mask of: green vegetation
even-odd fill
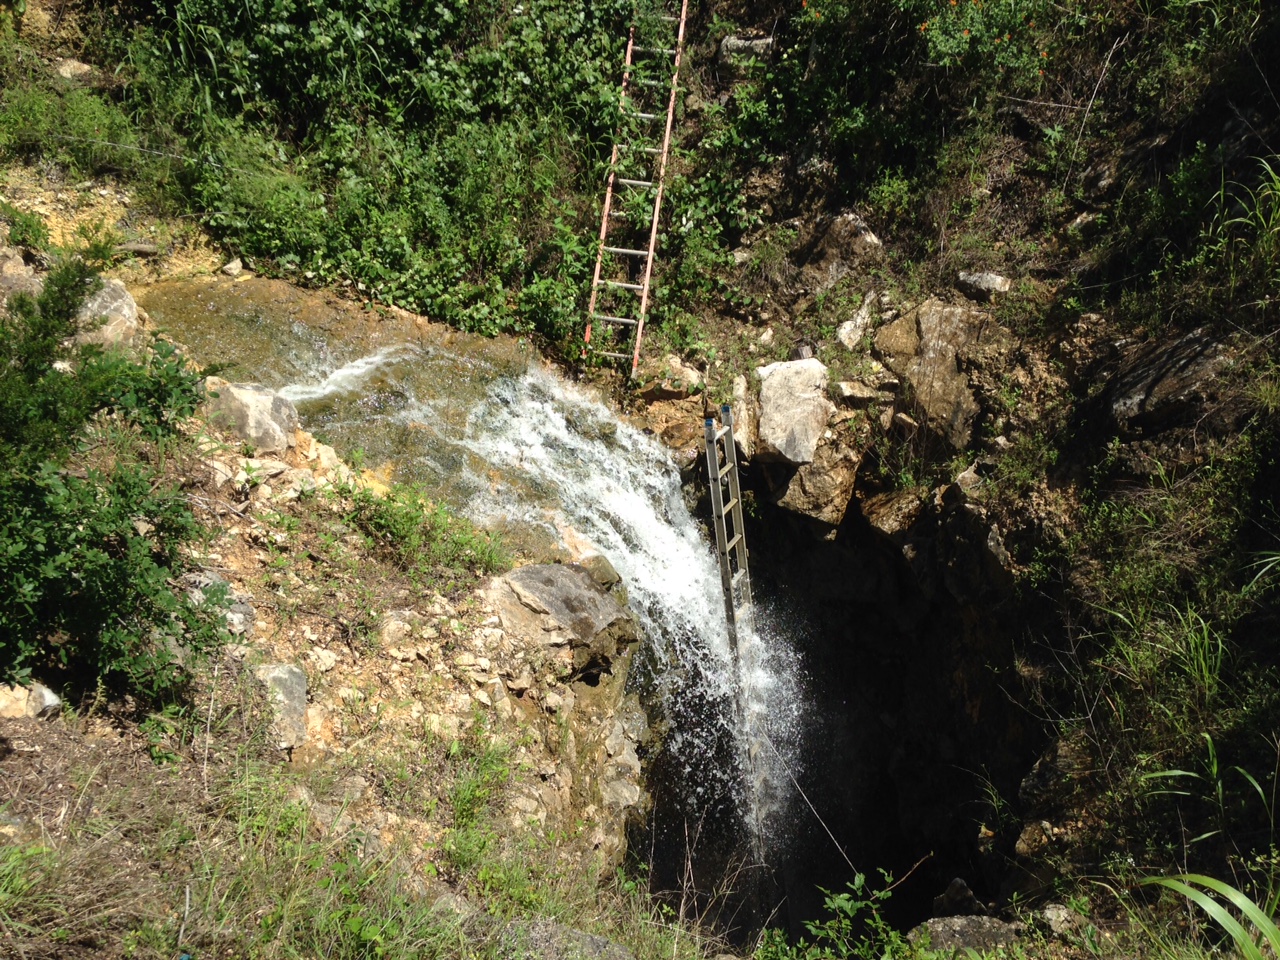
[[[41,297],[14,296],[0,322],[0,579],[7,586],[0,597],[0,657],[6,680],[25,679],[35,670],[64,674],[76,690],[99,685],[161,701],[179,694],[187,676],[180,659],[209,649],[221,640],[214,603],[195,604],[170,584],[184,565],[183,550],[201,534],[187,503],[163,468],[197,400],[196,380],[166,344],[158,344],[142,363],[96,346],[69,346],[81,302],[98,280],[83,263],[72,258],[50,271]]]

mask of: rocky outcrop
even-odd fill
[[[77,322],[82,332],[76,336],[76,342],[83,345],[94,344],[111,347],[129,347],[142,328],[138,306],[122,282],[113,278],[103,282],[103,286],[83,303],[77,315]]]
[[[261,384],[243,383],[233,384],[216,377],[208,377],[205,382],[208,397],[204,405],[205,418],[215,426],[229,431],[253,446],[256,453],[282,453],[295,445],[295,436],[299,423],[297,411],[291,401]]]
[[[534,641],[561,664],[564,672],[575,679],[594,678],[611,671],[620,654],[639,639],[639,626],[635,616],[604,589],[586,568],[574,563],[522,566],[496,581],[489,593],[505,631]]]
[[[646,365],[642,375],[646,381],[640,390],[640,397],[647,402],[684,399],[700,391],[704,385],[704,378],[700,371],[684,362],[674,355],[668,355],[658,364]]]
[[[828,376],[827,367],[815,358],[802,360],[779,362],[760,368],[755,372],[760,381],[759,404],[760,408],[755,459],[789,464],[795,466],[812,462],[830,416],[835,409],[826,394]]]
[[[964,449],[970,442],[973,422],[980,409],[963,366],[965,360],[988,341],[1003,337],[1003,332],[987,315],[971,308],[950,305],[936,299],[927,301],[880,330],[876,337],[875,348],[880,358],[887,367],[907,381],[914,402],[926,426],[956,450]]]

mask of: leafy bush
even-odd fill
[[[54,268],[39,299],[14,297],[0,323],[0,583],[0,661],[7,681],[55,670],[81,690],[98,683],[157,701],[178,695],[184,682],[178,646],[196,653],[220,640],[212,611],[175,593],[169,582],[182,565],[182,548],[201,533],[182,495],[164,480],[156,464],[197,402],[196,378],[164,343],[141,364],[97,347],[69,347],[79,305],[98,280],[84,264],[73,259]]]

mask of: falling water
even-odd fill
[[[759,608],[754,629],[740,632],[736,657],[726,628],[718,568],[704,532],[685,506],[678,471],[664,447],[555,374],[530,365],[527,353],[509,343],[469,340],[453,332],[416,328],[397,334],[384,323],[370,336],[324,336],[319,330],[345,331],[355,323],[337,313],[303,324],[299,318],[316,309],[284,285],[185,286],[155,289],[145,305],[205,362],[235,361],[238,374],[272,385],[296,402],[307,426],[343,449],[361,447],[369,463],[392,463],[399,478],[422,483],[482,524],[542,544],[585,538],[610,559],[623,577],[649,640],[639,652],[631,675],[664,737],[651,767],[661,767],[665,781],[659,802],[676,804],[673,820],[736,819],[757,857],[783,846],[798,762],[804,700],[798,661],[784,631]],[[266,315],[283,301],[283,317]]]

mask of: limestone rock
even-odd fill
[[[265,664],[255,669],[255,675],[266,687],[274,712],[274,727],[277,748],[284,750],[291,750],[305,743],[307,733],[306,713],[307,709],[307,676],[301,668],[292,664]]]
[[[741,459],[750,460],[757,446],[758,418],[755,405],[750,395],[748,383],[745,376],[740,375],[734,378],[732,386],[732,407],[734,418],[734,441]]]
[[[1042,911],[1042,916],[1051,933],[1055,936],[1063,939],[1067,939],[1078,933],[1083,925],[1083,918],[1077,913],[1060,903],[1051,903],[1045,905]]]
[[[773,491],[772,498],[777,505],[792,512],[808,516],[835,527],[842,521],[853,493],[861,457],[853,450],[841,443],[829,442],[818,446],[812,462],[802,465]]]
[[[876,339],[876,348],[886,366],[909,382],[914,398],[928,425],[958,450],[966,447],[970,441],[972,423],[979,409],[967,378],[960,368],[960,355],[983,337],[986,317],[973,309],[949,305],[937,300],[930,300],[881,329]]]
[[[572,663],[572,673],[578,678],[598,676],[611,671],[614,662],[628,645],[639,640],[639,626],[634,616],[598,584],[590,572],[578,564],[523,566],[494,581],[487,594],[497,611],[503,628],[509,636],[523,638],[545,647],[565,651]]]
[[[855,351],[859,346],[864,336],[869,333],[875,323],[877,302],[873,291],[868,291],[864,297],[861,305],[852,318],[843,322],[837,327],[836,336],[841,345],[851,351]]]
[[[299,420],[296,408],[288,399],[261,384],[245,383],[233,384],[216,377],[208,377],[204,383],[209,396],[204,405],[206,415],[210,422],[232,432],[253,446],[256,453],[282,453],[294,445]]]
[[[82,331],[76,337],[76,343],[126,347],[131,344],[141,329],[138,305],[120,280],[110,279],[104,282],[102,287],[82,304],[76,319]]]
[[[60,77],[66,80],[78,80],[92,73],[93,67],[70,58],[59,60],[55,66],[55,73]]]
[[[957,287],[963,294],[971,299],[981,302],[989,302],[994,299],[996,295],[1008,293],[1011,288],[1012,283],[1010,279],[992,272],[960,272],[958,276]]]
[[[27,264],[20,250],[10,247],[0,247],[0,303],[7,301],[10,296],[20,293],[27,294],[37,298],[43,290],[43,282],[35,273],[34,268]]]
[[[526,925],[511,922],[503,933],[499,950],[499,956],[513,960],[635,960],[634,955],[627,949],[603,937],[578,930],[548,919],[537,919]]]
[[[1135,350],[1124,361],[1120,370],[1112,380],[1105,395],[1108,412],[1120,431],[1129,436],[1148,434],[1194,420],[1207,402],[1214,398],[1219,388],[1218,377],[1230,359],[1226,348],[1203,329],[1198,329],[1172,342]]]
[[[230,261],[221,268],[221,272],[226,276],[234,278],[240,276],[244,271],[242,260],[238,256]]]
[[[61,698],[44,684],[33,683],[28,686],[12,685],[0,685],[0,718],[19,718],[46,719],[57,715],[62,705]]]
[[[892,396],[887,396],[875,387],[860,381],[841,381],[835,385],[834,391],[838,399],[846,406],[858,408],[866,407],[878,402],[890,401]]]
[[[1014,944],[1018,938],[1012,925],[991,917],[983,916],[954,916],[931,919],[910,931],[907,938],[914,944],[920,944],[927,937],[930,951],[948,953],[958,951],[962,953],[969,950],[985,953]]]
[[[731,66],[743,60],[751,58],[763,60],[770,56],[774,47],[774,39],[770,37],[763,37],[753,38],[731,35],[723,38],[719,50],[719,60],[722,65]]]
[[[779,461],[798,466],[812,461],[828,420],[835,407],[826,397],[827,369],[818,359],[779,362],[760,368],[756,372],[761,381],[757,460]]]

